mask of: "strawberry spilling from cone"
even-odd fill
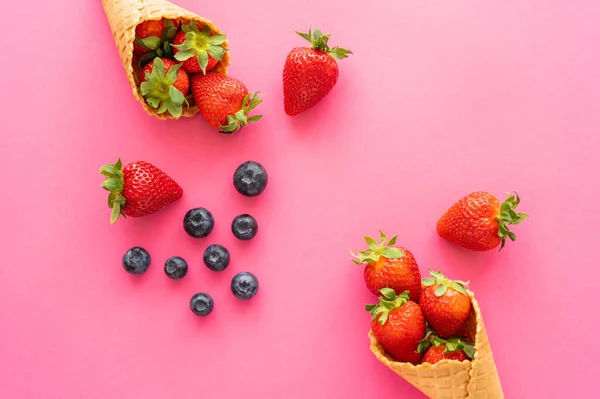
[[[370,334],[371,350],[378,360],[432,399],[504,398],[502,389],[478,303],[468,287],[469,283],[448,278],[440,271],[429,270],[429,276],[422,279],[414,255],[406,248],[398,244],[398,235],[389,238],[381,230],[379,240],[369,237],[364,237],[368,248],[352,254],[354,263],[364,265],[364,278],[367,289],[378,296],[378,303],[365,305],[365,310],[371,314]]]
[[[198,113],[205,118],[209,125],[222,133],[230,134],[237,132],[250,123],[258,121],[262,115],[255,114],[255,107],[262,102],[258,92],[249,92],[243,82],[227,75],[229,60],[227,37],[211,21],[167,1],[158,1],[161,7],[132,0],[101,0],[117,46],[121,60],[134,95],[147,113],[162,119],[174,119],[193,116]],[[211,79],[201,79],[211,74]]]

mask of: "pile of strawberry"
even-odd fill
[[[415,257],[407,248],[396,245],[397,235],[389,239],[381,232],[379,242],[370,237],[365,237],[368,249],[359,251],[357,256],[353,254],[355,264],[365,264],[364,277],[367,288],[375,295],[379,296],[379,303],[364,307],[372,315],[371,328],[374,336],[388,355],[398,361],[415,364],[424,363],[434,364],[444,359],[466,361],[472,359],[475,354],[473,339],[475,334],[468,321],[472,311],[471,300],[467,292],[469,283],[447,279],[441,272],[430,271],[430,277],[422,279]],[[521,198],[515,193],[501,204],[490,192],[475,192],[466,196],[450,207],[437,222],[437,231],[440,236],[467,249],[478,251],[493,249],[499,245],[503,248],[507,237],[514,241],[516,236],[507,226],[521,223],[528,215],[514,211]]]
[[[133,59],[135,70],[139,71],[140,91],[148,105],[156,109],[159,114],[167,113],[175,117],[181,117],[184,106],[195,104],[208,124],[224,133],[234,133],[249,123],[260,120],[261,115],[248,116],[250,112],[262,101],[257,93],[249,93],[245,85],[237,79],[211,71],[223,57],[227,50],[225,46],[226,34],[216,34],[207,26],[200,26],[194,21],[164,19],[158,20],[151,20],[143,22],[136,27],[136,36],[133,48]]]
[[[366,284],[370,291],[379,296],[379,304],[366,305],[365,309],[371,313],[372,317],[371,329],[378,342],[389,356],[400,362],[421,363],[436,363],[444,359],[457,360],[461,361],[471,359],[475,351],[473,345],[468,339],[469,333],[463,330],[471,312],[471,301],[466,292],[467,283],[449,280],[439,272],[430,271],[431,277],[422,280],[417,263],[412,253],[407,249],[396,245],[397,235],[388,240],[384,233],[380,231],[381,237],[379,242],[370,237],[365,237],[369,249],[360,251],[353,262],[366,265],[364,272]]]

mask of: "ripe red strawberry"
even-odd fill
[[[111,223],[117,221],[119,216],[142,217],[156,212],[165,206],[180,199],[183,194],[182,188],[172,179],[161,170],[147,162],[143,161],[129,163],[122,170],[122,163],[120,159],[114,164],[108,164],[101,167],[100,172],[106,178],[101,187],[110,192],[107,203],[111,209]]]
[[[492,250],[500,244],[500,250],[504,247],[507,236],[514,242],[517,236],[509,230],[508,226],[518,224],[527,218],[527,214],[514,212],[521,199],[516,192],[501,204],[495,196],[488,192],[474,192],[464,197],[449,208],[439,220],[437,224],[437,231],[440,236],[451,242],[471,250],[480,251]]]
[[[457,335],[467,320],[471,311],[471,302],[466,290],[468,283],[459,281],[452,281],[448,279],[440,272],[435,272],[430,270],[431,277],[423,279],[423,285],[425,285],[420,297],[420,304],[426,319],[433,331],[439,336],[445,338],[451,337]]]
[[[151,53],[150,57],[141,57],[143,63],[156,57],[172,57],[172,51],[169,42],[174,37],[179,25],[179,20],[160,19],[162,20],[151,20],[145,21],[137,25],[135,30],[136,36],[133,45],[133,51],[134,55],[141,56]]]
[[[421,292],[421,277],[417,263],[412,253],[403,247],[395,246],[397,235],[393,236],[388,242],[386,235],[380,231],[380,243],[370,237],[364,237],[370,249],[360,251],[353,262],[357,264],[366,264],[364,271],[364,277],[367,287],[373,294],[377,295],[382,288],[390,288],[394,290],[396,294],[400,294],[405,291],[409,291],[411,300],[418,302]]]
[[[420,341],[425,337],[426,326],[424,317],[419,305],[409,299],[408,290],[397,297],[393,289],[385,288],[379,291],[382,295],[378,305],[366,305],[365,309],[372,314],[371,328],[375,337],[386,353],[401,362],[409,362],[416,365],[422,356],[417,351]]]
[[[181,61],[184,69],[190,73],[201,73],[205,74],[213,68],[223,57],[227,49],[223,46],[226,39],[226,34],[214,34],[209,27],[205,26],[199,27],[193,20],[188,24],[182,24],[182,31],[178,32],[173,40],[174,55],[176,60]]]
[[[172,116],[177,117],[181,116],[183,103],[186,102],[185,96],[189,90],[189,78],[185,71],[181,69],[181,65],[167,58],[156,58],[151,62],[141,69],[141,78],[140,91],[150,106],[157,109],[159,113],[169,112]]]
[[[417,352],[421,353],[425,351],[420,363],[427,363],[434,364],[442,360],[456,360],[461,361],[472,359],[475,353],[475,349],[473,345],[468,342],[456,337],[445,340],[437,336],[431,331],[429,331],[423,340],[419,344]]]
[[[294,48],[287,56],[284,67],[283,76],[284,103],[285,111],[288,115],[293,116],[305,111],[317,104],[332,90],[337,81],[339,73],[336,60],[346,58],[348,54],[353,54],[350,50],[343,49],[338,47],[330,48],[327,43],[330,35],[325,35],[318,29],[313,32],[311,28],[308,34],[296,32],[311,43],[311,48],[300,47]]]
[[[233,133],[239,130],[249,123],[259,121],[263,115],[256,115],[248,118],[248,114],[262,101],[257,93],[248,93],[247,89],[242,82],[234,78],[213,72],[210,72],[205,75],[197,74],[192,76],[192,92],[196,103],[202,116],[213,128],[219,128],[221,133]]]

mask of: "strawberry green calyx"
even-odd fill
[[[393,289],[388,288],[384,288],[378,291],[382,294],[379,300],[379,304],[371,304],[365,306],[365,310],[371,313],[373,322],[378,321],[380,325],[384,325],[388,318],[390,311],[400,307],[409,301],[410,293],[409,291],[405,291],[398,296]]]
[[[295,32],[310,42],[311,48],[317,50],[321,51],[326,52],[331,55],[335,59],[340,59],[347,58],[348,54],[353,54],[351,50],[344,49],[337,46],[332,48],[328,47],[328,41],[331,35],[327,34],[328,35],[323,34],[321,30],[317,29],[313,31],[311,26],[308,33]]]
[[[126,200],[122,194],[124,179],[123,180],[122,163],[120,159],[114,164],[109,164],[105,165],[100,168],[100,174],[104,175],[106,178],[101,187],[110,192],[108,199],[108,206],[112,209],[111,214],[111,224],[117,221],[120,216],[126,219],[126,217],[121,208],[125,206]]]
[[[470,358],[473,359],[475,353],[475,349],[472,343],[469,342],[456,337],[451,338],[446,340],[439,337],[432,331],[430,329],[427,333],[424,339],[420,341],[417,350],[418,353],[422,353],[432,346],[436,347],[440,346],[445,345],[445,353],[451,353],[456,351],[461,350]]]
[[[373,238],[366,236],[364,237],[369,249],[365,250],[359,250],[357,255],[351,252],[352,257],[354,257],[353,262],[356,264],[362,264],[366,263],[377,262],[381,256],[390,259],[398,259],[403,257],[404,253],[399,249],[394,247],[397,239],[397,234],[388,240],[386,234],[379,230],[380,236],[380,241],[379,243]]]
[[[422,279],[422,283],[427,287],[434,285],[439,285],[434,294],[439,297],[444,295],[449,287],[457,291],[466,295],[469,282],[457,281],[450,280],[445,277],[440,271],[436,272],[429,268],[429,270],[431,277]]]
[[[182,66],[178,64],[174,66],[165,74],[165,66],[161,58],[155,58],[152,67],[151,73],[146,72],[145,81],[141,83],[140,88],[141,93],[144,97],[149,105],[158,110],[158,113],[163,113],[167,110],[172,116],[177,117],[181,116],[183,103],[187,101],[181,91],[174,87],[177,77],[178,70]]]
[[[205,75],[206,69],[209,61],[208,56],[210,55],[214,60],[221,61],[227,49],[222,45],[226,40],[226,34],[218,34],[212,35],[212,30],[208,27],[204,27],[202,32],[193,20],[188,24],[182,24],[181,28],[185,33],[185,40],[181,45],[171,45],[180,51],[174,56],[177,61],[184,61],[195,56],[198,60],[198,64]]]
[[[231,134],[239,130],[243,127],[250,123],[259,121],[262,117],[262,115],[255,115],[248,118],[248,114],[258,105],[263,101],[260,97],[260,92],[250,93],[245,96],[242,102],[242,109],[241,109],[233,115],[229,115],[227,118],[227,125],[220,126],[220,132],[226,134]]]
[[[515,190],[512,194],[511,192],[509,197],[501,204],[500,213],[497,218],[499,224],[498,229],[498,235],[501,239],[500,251],[505,245],[506,239],[507,236],[512,241],[516,241],[516,235],[509,229],[508,225],[516,225],[525,220],[528,216],[528,214],[515,212],[515,210],[520,202],[520,198]]]

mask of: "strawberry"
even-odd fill
[[[210,70],[221,60],[227,50],[224,46],[226,39],[226,34],[214,34],[209,27],[203,25],[202,29],[193,21],[187,24],[182,24],[182,30],[176,34],[173,40],[174,56],[176,60],[183,62],[183,68],[190,73],[201,73],[205,74]]]
[[[514,212],[521,199],[516,192],[501,204],[495,196],[488,192],[474,192],[464,197],[449,208],[439,220],[437,224],[437,231],[440,236],[451,242],[470,250],[479,251],[491,250],[500,244],[500,250],[505,246],[506,236],[515,242],[516,236],[507,226],[519,224],[527,218],[527,214]]]
[[[460,339],[461,338],[454,337],[447,340],[438,337],[433,331],[429,331],[423,340],[419,344],[417,351],[421,353],[425,351],[420,363],[427,363],[434,364],[442,360],[456,360],[461,361],[472,359],[475,353],[475,348],[471,343]]]
[[[155,58],[152,62],[146,65],[141,71],[141,78],[140,91],[148,104],[154,108],[158,109],[158,113],[163,113],[167,111],[173,116],[177,117],[181,116],[183,103],[186,102],[185,96],[189,90],[189,77],[183,69],[180,69],[181,65],[167,58]]]
[[[458,333],[469,317],[471,310],[471,302],[469,297],[466,292],[468,282],[454,281],[449,280],[440,272],[435,272],[430,269],[431,277],[423,279],[424,288],[420,297],[420,304],[426,319],[433,331],[443,338],[447,338],[458,334]]]
[[[119,216],[142,217],[156,212],[165,206],[180,199],[183,194],[182,188],[172,179],[161,170],[149,163],[144,161],[130,163],[123,168],[120,158],[116,164],[108,164],[101,167],[100,172],[106,178],[101,187],[110,192],[107,203],[111,209],[111,223],[117,221]]]
[[[352,261],[356,264],[366,264],[364,271],[364,277],[367,287],[373,294],[377,295],[382,288],[391,288],[398,294],[409,290],[411,300],[418,302],[421,292],[421,277],[417,263],[412,253],[403,247],[395,246],[397,235],[393,236],[388,242],[386,235],[380,231],[380,243],[370,237],[364,237],[370,249],[361,251],[356,255],[352,254],[356,259]]]
[[[142,65],[158,56],[168,58],[172,57],[172,51],[170,42],[174,37],[179,25],[179,20],[162,19],[160,20],[150,20],[142,22],[136,26],[136,36],[133,45],[133,53],[140,57],[140,63]]]
[[[385,288],[380,290],[381,296],[378,305],[366,305],[365,309],[372,314],[371,329],[378,342],[386,352],[398,361],[417,364],[421,358],[421,354],[417,352],[420,341],[424,338],[426,329],[425,320],[419,305],[409,299],[408,290],[397,296],[393,289]]]
[[[310,42],[311,48],[296,47],[288,54],[284,65],[283,76],[284,105],[286,113],[291,116],[298,115],[319,103],[333,88],[337,81],[339,73],[336,60],[346,58],[351,51],[337,47],[329,48],[328,43],[329,35],[325,35],[318,29],[313,32],[311,28],[308,34],[295,32]]]
[[[205,75],[197,74],[192,76],[192,93],[200,112],[209,125],[215,128],[219,128],[221,133],[232,133],[238,131],[250,122],[255,122],[261,119],[262,115],[256,115],[248,118],[249,112],[253,110],[262,101],[257,93],[248,93],[247,89],[242,82],[234,78],[213,72],[210,72]]]

